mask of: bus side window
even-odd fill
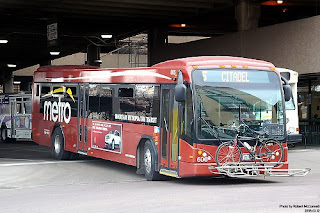
[[[159,127],[160,123],[159,125],[160,119],[160,88],[159,86],[155,86],[154,91],[151,108],[151,116],[157,118],[157,123],[153,124],[154,125],[158,125]]]
[[[99,101],[99,85],[95,84],[90,84],[89,87],[89,109],[88,118],[93,119],[98,119],[99,107],[100,102]]]
[[[159,87],[160,86],[150,85],[136,85],[135,102],[136,100],[135,107],[135,111],[136,115],[141,116],[148,117],[157,118],[155,122],[156,123],[149,123],[145,122],[149,125],[157,125],[159,119],[160,109]]]
[[[119,88],[118,93],[118,97],[127,98],[134,97],[133,94],[134,94],[133,92],[133,88]]]
[[[120,88],[118,89],[118,93],[120,108],[120,113],[122,114],[131,115],[135,115],[135,104],[134,93],[134,89],[132,88]],[[122,122],[126,122],[128,121],[124,121]]]
[[[185,105],[183,111],[184,116],[182,124],[182,139],[183,139],[187,142],[192,145],[193,137],[194,133],[193,124],[194,126],[193,114],[193,110],[192,95],[190,87],[187,90]]]
[[[113,98],[112,100],[113,91],[111,87],[109,86],[101,85],[100,88],[99,92],[100,94],[100,102],[99,115],[100,119],[107,120],[113,120],[113,113],[112,106]]]
[[[31,100],[30,98],[23,98],[23,100],[24,104],[23,102],[25,114],[31,114],[32,111]]]
[[[77,117],[78,111],[78,100],[77,87],[73,86],[68,86],[66,83],[65,88],[66,86],[66,91],[64,91],[60,93],[57,92],[56,94],[60,94],[63,95],[64,98],[63,99],[64,101],[69,103],[71,107],[71,116],[76,117]],[[59,86],[58,89],[62,87],[60,86]],[[53,90],[56,89],[58,88],[53,88]],[[71,89],[71,93],[70,91]]]
[[[44,102],[46,101],[50,101],[51,100],[51,96],[49,95],[50,91],[51,91],[50,86],[41,86],[40,105],[40,113],[43,113]]]
[[[39,90],[39,84],[37,84],[36,87],[36,91],[35,92],[37,97],[40,95]]]
[[[122,122],[126,122],[142,124],[151,125],[158,125],[159,120],[160,108],[159,85],[141,84],[136,84],[135,87],[119,88],[118,93],[119,105],[120,113],[124,115],[130,115],[136,117],[131,117],[126,120],[121,120]]]
[[[16,98],[16,113],[19,114],[24,114],[24,109],[22,103],[22,98]]]
[[[16,103],[16,113],[19,114],[23,114],[22,111],[22,107],[21,103]]]

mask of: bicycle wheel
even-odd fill
[[[279,165],[283,158],[284,152],[283,146],[282,145],[279,141],[273,140],[267,140],[269,141],[262,142],[259,148],[258,155],[258,159],[259,157],[262,162],[270,162],[274,163],[269,165],[274,165],[274,167],[278,166]],[[279,163],[279,164],[273,164],[275,163]]]
[[[217,164],[218,167],[225,165],[236,164],[240,162],[242,154],[240,149],[239,146],[234,147],[234,143],[232,142],[225,142],[221,144],[220,144],[215,154],[215,160]]]

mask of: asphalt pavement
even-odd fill
[[[143,175],[136,174],[134,167],[109,161],[86,157],[82,157],[75,161],[57,161],[52,158],[50,148],[41,146],[34,143],[21,141],[7,144],[0,142],[0,212],[81,212],[227,212],[320,212],[320,147],[295,147],[289,149],[289,156],[290,168],[311,168],[311,173],[304,177],[289,177],[207,178],[194,178],[176,179],[170,178],[164,181],[146,181]]]

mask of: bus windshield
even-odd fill
[[[195,94],[196,120],[197,137],[199,140],[222,139],[232,139],[235,135],[235,127],[245,123],[248,127],[248,131],[243,132],[244,136],[253,136],[253,131],[265,131],[271,137],[284,137],[282,93],[281,95],[281,83],[278,75],[274,72],[268,71],[224,69],[208,69],[204,70],[193,70],[193,81]]]

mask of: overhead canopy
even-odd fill
[[[131,0],[10,0],[0,0],[0,39],[9,41],[5,44],[0,44],[0,72],[14,70],[45,62],[53,58],[48,51],[61,51],[59,57],[86,50],[88,44],[101,45],[103,52],[107,52],[117,49],[117,41],[141,32],[145,32],[153,26],[163,26],[168,27],[168,33],[178,35],[191,35],[214,36],[237,31],[237,23],[235,19],[235,6],[237,1],[232,0]],[[262,10],[260,22],[260,26],[264,26],[290,20],[316,15],[317,9],[316,0],[284,0],[283,4],[279,5],[274,1],[260,1]],[[50,35],[52,39],[57,35],[58,39],[49,44],[47,37],[48,24],[57,23],[57,28],[54,24],[50,26]],[[112,35],[112,38],[101,39],[102,34]],[[15,64],[18,66],[10,69],[6,64]]]

